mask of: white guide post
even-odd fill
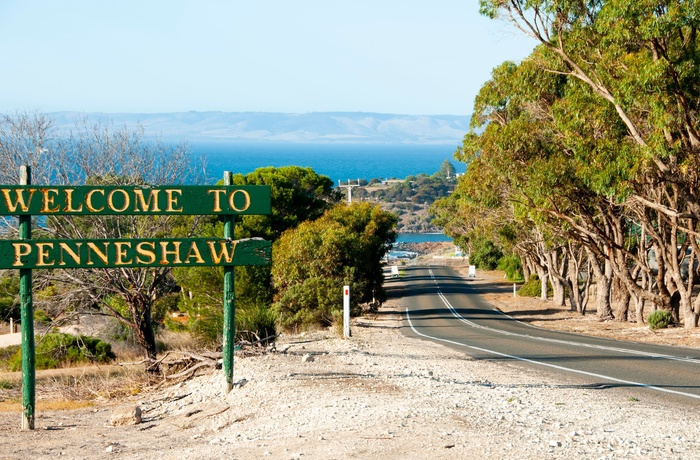
[[[349,338],[351,336],[350,329],[350,287],[346,285],[343,289],[343,333],[345,338]]]

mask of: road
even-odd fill
[[[386,285],[390,297],[401,296],[407,327],[403,329],[408,334],[462,350],[474,359],[512,362],[557,374],[566,374],[569,380],[574,379],[578,384],[598,388],[636,387],[638,391],[655,393],[661,397],[700,405],[700,349],[642,344],[547,330],[520,322],[496,310],[480,297],[473,282],[460,276],[454,269],[442,266],[427,267],[408,267],[400,280],[389,280]]]

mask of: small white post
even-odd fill
[[[11,316],[10,319],[10,334],[14,334],[15,331],[14,326],[13,318]]]
[[[513,287],[513,295],[515,299],[517,296],[516,285],[514,282]]]
[[[349,338],[351,336],[350,329],[350,287],[346,285],[343,289],[344,294],[343,299],[343,333],[345,338]]]

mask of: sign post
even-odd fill
[[[222,366],[225,377],[225,385],[224,389],[226,393],[230,392],[233,387],[233,367],[235,332],[235,297],[234,286],[235,274],[233,266],[224,266],[223,305],[224,312]],[[234,216],[224,216],[224,239],[233,240],[235,223]],[[232,172],[224,171],[224,185],[228,186],[232,185]]]
[[[35,349],[34,336],[32,282],[32,269],[23,268],[19,270],[20,282],[21,327],[22,335],[22,430],[33,430],[35,425]],[[19,216],[19,239],[24,240],[31,240],[31,215]],[[22,166],[20,172],[20,185],[31,185],[31,170],[29,166]]]
[[[33,430],[35,419],[35,360],[32,293],[32,269],[108,268],[200,266],[224,266],[224,294],[223,366],[226,392],[232,390],[235,328],[234,269],[235,265],[269,265],[271,261],[271,242],[256,238],[234,240],[235,215],[271,214],[271,194],[269,186],[234,186],[231,172],[224,173],[224,186],[50,186],[31,186],[30,167],[21,166],[19,186],[0,186],[0,215],[16,215],[19,220],[19,238],[15,240],[0,240],[0,269],[19,269],[22,337],[22,399],[23,411],[22,430]],[[31,239],[31,218],[35,215],[221,215],[224,223],[224,238],[97,239],[87,240]]]

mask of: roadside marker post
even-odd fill
[[[18,216],[18,240],[0,240],[0,269],[19,269],[22,343],[22,430],[33,430],[35,423],[35,347],[33,317],[32,269],[111,268],[197,266],[224,266],[223,308],[224,312],[223,351],[223,365],[226,393],[230,392],[233,386],[233,368],[235,325],[234,267],[238,265],[271,265],[271,242],[257,238],[234,240],[235,215],[271,214],[271,191],[269,185],[233,186],[232,172],[224,172],[224,186],[54,186],[50,185],[32,186],[30,167],[21,166],[19,185],[0,185],[0,215]],[[85,240],[31,239],[31,219],[38,215],[221,215],[224,222],[223,238],[92,239]]]
[[[346,285],[343,288],[343,333],[345,338],[351,337],[350,326],[350,287]]]

